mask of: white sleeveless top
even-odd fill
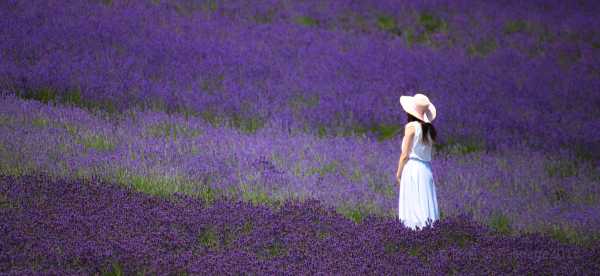
[[[415,134],[413,140],[413,144],[412,149],[408,149],[410,150],[409,158],[414,158],[419,159],[425,161],[431,161],[432,151],[432,145],[428,143],[423,143],[422,138],[422,132],[423,134],[421,123],[414,121],[406,124],[407,127],[411,125],[415,126]],[[403,143],[405,143],[404,138]]]

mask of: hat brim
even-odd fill
[[[420,114],[416,109],[415,107],[414,98],[411,96],[401,96],[399,101],[404,111],[427,123],[430,123],[435,119],[436,115],[436,109],[433,103],[429,103],[428,108],[428,109],[424,114]]]

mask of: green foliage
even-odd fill
[[[576,48],[573,50],[564,49],[560,51],[559,52],[557,56],[557,61],[560,66],[564,68],[572,65],[577,63],[582,57],[582,54],[580,48]]]
[[[274,15],[275,15],[276,11],[275,9],[269,9],[267,12],[263,13],[258,13],[253,16],[253,17],[255,21],[256,22],[260,24],[267,24],[272,23]]]
[[[339,214],[340,213],[347,218],[355,222],[356,223],[361,223],[363,219],[367,214],[363,213],[361,209],[355,208],[345,208],[343,209],[338,209]]]
[[[463,248],[468,245],[473,243],[475,240],[475,238],[466,233],[462,232],[450,232],[445,234],[447,239],[453,244],[459,246],[457,247]],[[449,246],[449,244],[447,244],[443,246]]]
[[[98,151],[113,151],[115,148],[115,144],[105,137],[98,135],[92,134],[94,135],[87,135],[82,137],[80,141],[80,143],[84,146],[86,150],[93,149],[97,150]]]
[[[384,252],[387,254],[394,254],[398,253],[401,249],[401,246],[397,243],[399,242],[385,242],[384,245]]]
[[[300,111],[304,108],[310,108],[315,107],[319,104],[320,100],[320,99],[319,95],[308,95],[298,94],[292,97],[291,97],[289,101],[289,105],[296,111]]]
[[[408,251],[408,254],[411,256],[420,256],[422,254],[422,250],[423,251],[421,246],[416,245],[416,246],[411,247]]]
[[[594,151],[589,149],[592,148],[596,148],[600,147],[600,141],[597,141],[599,142],[584,144],[586,143],[575,143],[571,145],[570,146],[570,147],[575,154],[577,161],[581,161],[586,162],[590,161],[593,162],[600,159],[600,151]],[[600,76],[600,71],[598,71],[598,76]],[[598,114],[600,115],[600,111]]]
[[[317,130],[317,135],[319,138],[323,138],[326,137],[328,132],[327,131],[327,127],[323,125],[320,125]]]
[[[104,111],[109,114],[114,114],[118,111],[113,101],[109,99],[104,99],[100,100],[82,100],[82,107],[92,111],[100,111],[98,110]]]
[[[226,248],[235,238],[234,232],[227,228],[222,229],[221,231],[216,227],[212,225],[207,225],[201,229],[198,233],[197,238],[197,242],[203,247],[207,249],[214,250],[222,250]]]
[[[239,187],[240,186],[230,185],[223,189],[218,189],[219,195],[224,199],[232,201],[236,201],[241,200],[241,193]]]
[[[90,169],[82,168],[78,168],[72,172],[73,177],[74,177],[77,179],[83,179],[90,180],[92,173]],[[125,182],[118,182],[116,183],[122,184]],[[116,176],[115,178],[117,178]]]
[[[299,16],[295,18],[295,22],[298,24],[311,27],[312,26],[317,26],[319,25],[319,21],[316,19],[312,18],[308,16]]]
[[[286,248],[284,243],[278,240],[275,240],[269,244],[266,245],[257,252],[257,256],[262,259],[272,259],[278,257],[287,255],[287,248]]]
[[[447,25],[445,21],[432,13],[426,12],[422,12],[419,17],[419,22],[421,26],[423,26],[428,33],[433,33],[441,31],[446,29]]]
[[[270,207],[274,207],[278,206],[282,203],[279,199],[272,197],[263,189],[255,185],[251,187],[246,184],[241,184],[240,189],[242,193],[242,199],[243,201],[252,203],[254,205],[265,205]]]
[[[10,125],[14,123],[14,118],[11,116],[4,115],[0,114],[0,125]]]
[[[466,155],[472,153],[485,151],[485,143],[483,139],[480,139],[465,137],[463,138],[451,138],[447,139],[444,143],[434,143],[434,147],[436,151],[444,152],[448,154],[455,155]]]
[[[510,234],[512,231],[510,218],[500,211],[496,211],[489,217],[488,221],[488,225],[497,232],[503,234]]]
[[[585,193],[583,196],[582,203],[590,205],[597,204],[599,201],[599,195],[592,193]],[[597,182],[600,182],[600,179],[598,179]]]
[[[183,104],[178,106],[173,110],[172,114],[173,113],[183,114],[186,121],[193,117],[199,117],[200,115],[200,113],[192,107],[185,106],[185,104]]]
[[[218,5],[217,0],[207,0],[205,6],[206,4],[205,8],[209,11],[214,13],[218,9]]]
[[[205,1],[174,1],[173,5],[177,13],[183,16],[190,16],[196,12],[203,12],[207,14],[211,14],[217,11],[218,7],[218,4],[216,0],[209,0]]]
[[[369,132],[369,128],[366,127],[358,124],[354,124],[345,131],[344,135],[348,136],[352,135],[361,136]]]
[[[9,200],[7,196],[3,194],[0,194],[0,209],[5,209],[12,208],[14,207],[13,202]]]
[[[207,122],[212,125],[211,126],[215,127],[219,127],[222,124],[223,120],[213,112],[207,110],[200,112],[201,117],[203,118],[205,122]]]
[[[109,268],[107,270],[103,271],[102,270],[102,275],[105,276],[122,276],[124,275],[122,266],[117,262],[113,262]]]
[[[299,177],[303,176],[302,167],[301,162],[296,162],[298,163],[295,163],[292,169],[294,176]]]
[[[254,223],[253,225],[252,221],[246,221],[243,225],[241,229],[241,233],[246,234],[250,234],[254,228]]]
[[[16,94],[19,98],[36,100],[45,103],[57,104],[57,103],[69,105],[87,109],[93,111],[101,110],[113,115],[117,110],[113,102],[107,99],[101,100],[92,100],[82,97],[81,92],[79,89],[66,90],[61,93],[51,88],[43,88],[39,89],[31,89],[19,91]]]
[[[393,29],[396,28],[396,23],[393,17],[387,16],[379,16],[377,19],[377,23],[380,29],[381,28],[383,30],[388,31]]]
[[[159,112],[168,110],[167,109],[167,105],[164,100],[161,99],[156,97],[146,97],[140,104],[143,110],[149,110]]]
[[[237,115],[232,116],[232,123],[234,127],[240,130],[245,133],[252,134],[253,134],[258,130],[264,127],[265,123],[265,122],[262,118],[251,116],[253,117],[245,117]]]
[[[578,233],[575,229],[567,226],[561,226],[554,223],[550,231],[550,236],[555,239],[563,243],[569,243],[574,244],[581,245],[585,243],[586,239],[583,235]]]
[[[405,40],[407,44],[409,47],[416,43],[424,43],[428,41],[429,41],[429,37],[428,33],[424,32],[419,33],[415,32],[412,28],[409,27],[404,30],[405,36]]]
[[[350,176],[350,180],[355,181],[360,181],[362,178],[362,174],[360,170],[361,169],[355,168]]]
[[[547,174],[551,177],[565,178],[566,177],[574,176],[577,174],[578,168],[576,163],[572,161],[560,160],[552,161],[545,164],[544,168]]]
[[[373,133],[378,141],[383,141],[394,138],[397,134],[402,132],[402,126],[391,124],[380,123],[376,123],[369,126],[359,125],[361,124],[355,124],[343,130],[339,135],[348,136],[352,135],[356,136],[360,136],[364,135],[368,133]]]
[[[0,163],[0,174],[4,175],[13,176],[20,176],[29,174],[35,170],[35,167],[29,164],[23,165],[16,165],[8,163],[7,163],[5,159],[2,159]]]
[[[468,143],[464,144],[455,143],[457,144],[453,144],[448,147],[448,152],[451,154],[456,154],[463,155],[475,152],[481,151],[484,149],[480,145]]]
[[[410,47],[417,42],[418,42],[418,40],[412,29],[413,28],[408,28],[404,30],[405,35],[404,36],[406,44]]]
[[[181,137],[191,138],[199,136],[201,134],[201,130],[184,126],[177,124],[169,122],[160,122],[149,127],[147,131],[150,135],[156,138],[171,138],[174,140],[176,140],[178,136]]]
[[[148,194],[160,196],[166,196],[172,193],[170,189],[169,190],[169,185],[168,181],[157,179],[152,178],[140,175],[131,175],[129,180],[132,186],[137,190]]]
[[[527,31],[528,27],[528,23],[522,20],[511,20],[507,22],[506,22],[504,26],[504,33],[506,34],[510,34]]]
[[[236,237],[235,233],[227,227],[221,231],[221,236],[220,243],[223,248],[227,247],[233,242]]]
[[[151,175],[139,175],[122,168],[117,168],[113,175],[116,182],[124,186],[133,188],[138,191],[152,195],[163,197],[167,197],[177,192],[193,195],[195,190],[199,190],[200,192],[196,194],[202,199],[209,203],[213,201],[217,194],[217,191],[206,191],[208,188],[201,184],[195,186],[185,178],[177,176]],[[210,195],[203,195],[203,192],[208,194]]]
[[[72,89],[74,90],[69,90],[65,92],[65,93],[61,95],[61,100],[60,100],[62,103],[74,106],[81,107],[92,104],[84,102],[79,89]]]
[[[212,225],[207,225],[209,226],[204,227],[199,231],[197,240],[200,245],[205,248],[215,250],[220,250],[226,248],[231,242],[235,237],[231,231],[227,229],[223,229],[220,233],[216,227]]]
[[[376,124],[370,128],[371,132],[375,133],[377,135],[377,139],[378,141],[382,141],[393,138],[394,137],[399,133],[402,128],[403,127],[396,125],[380,124]]]
[[[327,174],[335,172],[338,168],[339,164],[339,162],[334,160],[335,161],[328,162],[323,165],[324,166],[312,168],[308,170],[308,174],[311,175],[317,174],[322,177]]]
[[[74,136],[78,133],[78,129],[77,126],[73,125],[69,123],[65,123],[61,126],[63,126],[67,132],[68,133],[73,136]]]
[[[205,203],[210,205],[214,203],[214,202],[217,198],[219,194],[218,190],[209,186],[205,183],[205,185],[201,185],[199,190],[197,194],[200,199]]]
[[[375,192],[383,195],[389,198],[393,198],[396,194],[397,187],[398,187],[396,182],[389,182],[387,175],[368,175],[368,181],[367,185],[371,190]]]
[[[491,53],[496,50],[497,46],[497,44],[494,38],[486,38],[488,39],[483,39],[475,43],[472,43],[467,50],[470,55],[475,56],[480,56],[482,57],[487,55]]]
[[[17,96],[18,96],[24,99],[30,99],[40,101],[44,103],[54,102],[56,100],[57,96],[57,95],[56,91],[50,88],[43,88],[39,89],[31,90],[32,89],[17,92]]]
[[[63,157],[64,153],[69,151],[72,147],[70,144],[64,143],[59,143],[52,147],[50,148],[47,153],[48,159],[53,163],[60,165],[66,170],[68,170],[66,163],[63,159]]]
[[[347,31],[350,30],[369,31],[369,23],[367,19],[363,15],[348,10],[339,15],[338,21],[338,25],[343,29]]]
[[[401,30],[397,25],[396,21],[393,17],[389,16],[382,15],[377,18],[377,24],[380,29],[384,31],[389,32],[396,35],[402,35],[402,31]]]
[[[570,195],[565,189],[561,187],[556,187],[558,188],[555,188],[551,195],[550,202],[554,203],[552,204],[557,204],[569,202],[570,200]]]
[[[345,217],[349,219],[358,224],[362,222],[367,216],[377,214],[381,214],[382,212],[379,208],[372,203],[360,203],[352,204],[348,203],[344,203],[336,207],[336,211]]]
[[[208,93],[208,94],[213,95],[224,90],[224,76],[223,74],[219,74],[213,77],[207,77],[206,79],[202,80],[200,86],[201,90]]]
[[[323,240],[324,240],[331,236],[331,233],[328,231],[322,230],[318,230],[316,234],[318,239]]]
[[[201,230],[198,235],[197,241],[204,247],[210,249],[218,249],[219,245],[219,239],[217,233],[212,226],[210,226]]]
[[[32,120],[32,124],[33,126],[42,128],[47,126],[48,124],[48,120],[45,118],[37,117],[39,118],[35,118]]]
[[[426,249],[420,244],[416,244],[411,246],[408,248],[408,254],[411,256],[419,258],[420,260],[424,262],[428,262],[427,258]]]

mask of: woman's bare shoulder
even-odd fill
[[[419,123],[417,121],[414,121],[406,123],[404,127],[407,128],[411,127],[413,128],[417,126],[415,125]]]
[[[410,122],[410,123],[405,124],[404,131],[405,136],[412,136],[416,132],[416,128],[414,124],[410,124],[414,122]]]

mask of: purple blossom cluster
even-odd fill
[[[96,177],[130,186],[154,195],[166,195],[178,192],[214,199],[223,196],[239,198],[249,202],[270,203],[288,198],[305,199],[313,198],[348,215],[376,214],[391,217],[397,216],[397,187],[393,174],[400,151],[401,136],[383,141],[367,137],[319,137],[299,131],[291,133],[276,126],[266,126],[252,135],[228,127],[214,127],[200,118],[157,112],[136,112],[114,117],[105,117],[78,108],[57,106],[5,96],[0,104],[0,173],[8,175],[19,175],[40,172],[59,177],[76,178]],[[598,237],[599,221],[600,175],[592,163],[579,161],[568,151],[561,153],[549,153],[528,148],[507,149],[495,152],[467,152],[455,146],[451,152],[436,152],[432,166],[442,214],[456,215],[462,212],[470,212],[477,221],[488,224],[500,224],[503,229],[552,232],[557,228],[571,236],[574,232]]]
[[[275,209],[237,201],[217,201],[209,205],[200,200],[180,194],[165,198],[155,197],[94,179],[87,181],[55,180],[38,174],[31,176],[0,178],[0,272],[10,275],[35,274],[95,274],[100,273],[129,274],[315,274],[450,274],[536,274],[593,275],[600,272],[600,244],[596,243],[581,247],[565,244],[538,234],[511,236],[498,235],[464,215],[447,217],[416,232],[406,228],[396,220],[370,216],[358,225],[316,201],[286,201]]]
[[[425,90],[442,114],[436,122],[443,131],[440,139],[446,143],[466,139],[481,141],[486,149],[521,143],[546,149],[566,147],[587,158],[597,158],[600,151],[599,93],[600,87],[598,51],[600,47],[599,21],[595,15],[600,9],[596,1],[513,1],[477,3],[470,1],[369,1],[365,2],[313,1],[296,2],[196,1],[66,1],[59,5],[52,1],[6,1],[1,4],[0,25],[11,27],[1,29],[0,88],[5,92],[45,100],[58,99],[64,102],[112,111],[141,106],[170,112],[177,111],[203,116],[208,122],[241,125],[253,130],[269,122],[288,128],[298,128],[326,135],[380,131],[405,120],[398,110],[398,96]]]

